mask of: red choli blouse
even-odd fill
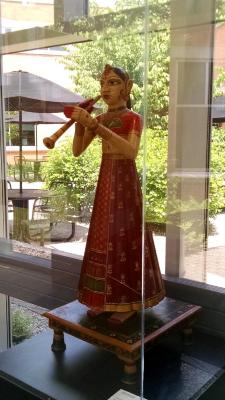
[[[128,110],[128,111],[112,117],[113,116],[108,113],[102,114],[97,117],[97,120],[102,124],[111,130],[119,135],[126,135],[132,132],[133,132],[139,136],[140,136],[142,131],[143,125],[143,123],[141,115],[130,110]]]

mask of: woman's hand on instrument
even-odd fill
[[[75,106],[71,115],[71,118],[85,127],[90,129],[94,129],[97,128],[98,124],[97,120],[90,115],[89,112],[82,108],[78,106]]]

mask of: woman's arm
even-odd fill
[[[138,153],[140,142],[140,137],[138,133],[139,132],[132,131],[127,135],[126,139],[118,135],[111,130],[99,123],[96,129],[95,128],[95,133],[101,137],[101,138],[109,143],[115,148],[117,149],[118,153],[123,154],[124,156],[128,158],[135,159]]]
[[[82,154],[92,141],[95,135],[94,136],[93,131],[87,128],[86,128],[79,123],[76,123],[74,139],[73,140],[73,154],[76,158],[77,157]]]
[[[140,141],[140,133],[135,131],[135,126],[128,134],[126,139],[118,135],[108,128],[107,128],[100,123],[94,118],[85,110],[78,107],[74,107],[74,111],[71,117],[78,122],[78,128],[81,123],[81,125],[77,138],[79,144],[78,149],[78,156],[84,150],[91,141],[95,134],[99,135],[101,138],[109,143],[118,150],[118,153],[122,154],[128,158],[135,159],[137,155],[139,147]],[[88,133],[87,137],[84,140],[86,132]],[[84,131],[84,127],[89,128]],[[85,132],[84,134],[80,132]],[[83,140],[80,138],[83,137]],[[74,154],[76,155],[76,151]],[[76,140],[76,134],[75,137]]]

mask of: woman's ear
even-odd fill
[[[126,83],[126,92],[129,97],[133,84],[133,80],[129,79],[128,79]]]
[[[127,81],[126,79],[125,85],[122,91],[121,90],[121,94],[123,98],[123,99],[127,101],[130,95],[131,90],[133,85],[133,80],[129,79]]]

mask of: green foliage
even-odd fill
[[[225,152],[225,130],[222,128],[214,128],[212,131],[211,152],[211,157],[210,164],[211,168],[210,171],[210,182],[209,205],[209,213],[211,217],[219,213],[223,209],[225,208],[225,160],[224,156]]]
[[[33,321],[32,317],[28,315],[23,311],[18,309],[12,313],[12,335],[15,341],[19,341],[19,338],[24,339],[30,337],[32,332],[32,325]]]
[[[167,133],[163,131],[158,131],[147,129],[145,141],[143,139],[137,160],[137,168],[140,178],[143,174],[143,158],[146,162],[145,170],[146,180],[145,206],[146,220],[153,222],[166,222],[167,183],[167,178],[166,174],[167,168]],[[144,141],[146,145],[145,150],[143,148]],[[145,158],[143,152],[145,151],[146,153]]]
[[[95,139],[85,152],[84,154],[76,158],[73,156],[72,149],[72,138],[68,138],[62,141],[60,145],[49,152],[49,157],[48,161],[42,169],[42,173],[47,186],[49,188],[53,187],[55,182],[59,181],[64,183],[65,188],[69,183],[73,183],[73,188],[71,193],[69,193],[70,197],[70,202],[80,207],[90,201],[90,194],[94,192],[96,184],[100,162],[100,144],[97,138]],[[62,192],[64,190],[62,186],[61,188]]]
[[[216,0],[215,5],[216,3],[216,8],[215,12],[216,16],[216,20],[217,22],[222,21],[224,21],[225,19],[225,4],[224,0]]]
[[[150,38],[150,52],[149,59],[148,79],[147,102],[149,106],[148,126],[149,126],[158,130],[160,129],[164,130],[167,129],[168,121],[169,85],[169,33],[166,29],[165,31],[151,33]]]
[[[166,129],[168,114],[169,60],[169,31],[167,28],[169,11],[165,1],[154,0],[150,6],[150,25],[152,29],[148,36],[148,39],[143,29],[144,25],[145,11],[144,7],[131,9],[130,13],[121,12],[103,15],[98,21],[91,20],[80,22],[76,27],[78,32],[89,38],[91,36],[92,41],[67,47],[69,54],[63,58],[62,62],[70,72],[72,81],[74,86],[73,90],[81,94],[85,97],[92,97],[99,93],[100,87],[98,81],[105,64],[110,64],[121,67],[128,71],[134,81],[132,96],[133,109],[138,112],[143,113],[144,105],[147,101],[150,112],[148,114],[148,126],[152,128],[162,129]],[[144,2],[131,0],[125,2],[117,1],[116,6],[119,10],[132,5],[135,7]],[[147,98],[145,99],[143,85],[145,71],[148,61],[148,52],[149,58]],[[149,50],[146,53],[146,41],[148,41]],[[160,31],[157,30],[160,24]]]
[[[213,84],[213,96],[215,97],[224,95],[224,91],[223,89],[225,82],[225,71],[223,67],[217,67],[216,69],[217,77],[214,79]]]

